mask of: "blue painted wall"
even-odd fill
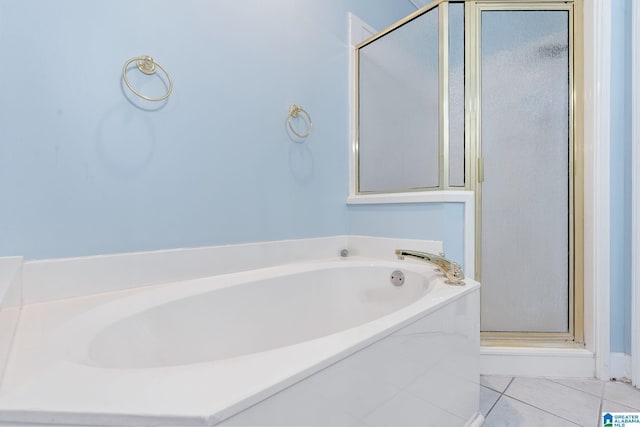
[[[611,279],[610,295],[611,309],[611,352],[630,353],[631,349],[631,230],[631,79],[631,0],[613,0],[612,5],[612,53],[611,76],[612,80],[611,101],[611,144],[610,148],[611,164]]]
[[[392,237],[412,239],[438,240],[443,241],[446,256],[464,266],[464,205],[460,203],[414,203],[406,204],[353,205],[349,207],[350,228],[349,226],[349,234],[383,237]]]
[[[0,38],[2,95],[0,99],[0,256],[21,255],[35,259],[345,234],[348,230],[347,196],[348,82],[348,14],[349,10],[377,28],[384,28],[414,10],[409,1],[385,0],[180,0],[113,0],[97,2],[78,0],[5,0],[0,3]],[[168,102],[158,105],[140,101],[123,86],[120,72],[126,59],[143,54],[153,55],[172,75],[176,86]],[[314,133],[305,143],[294,142],[286,128],[287,110],[292,103],[302,104],[314,121]],[[164,89],[157,78],[147,78],[133,68],[128,75],[137,88],[155,97]]]

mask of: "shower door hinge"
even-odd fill
[[[481,184],[484,180],[484,162],[482,157],[478,157],[477,162],[477,181]]]

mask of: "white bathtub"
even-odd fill
[[[70,425],[257,425],[405,426],[438,424],[447,426],[480,424],[478,376],[479,342],[478,284],[470,280],[462,288],[444,284],[443,277],[426,264],[369,260],[353,258],[300,263],[29,306],[25,306],[0,392],[0,424],[31,423]],[[392,286],[389,275],[395,270],[403,270],[406,280],[402,286]]]

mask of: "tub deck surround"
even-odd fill
[[[344,247],[350,254],[380,259],[395,259],[394,250],[400,247],[428,252],[437,253],[444,249],[441,241],[402,239],[343,235],[327,237],[227,245],[197,248],[165,250],[59,259],[30,261],[24,262],[23,273],[24,303],[29,304],[97,294],[230,273],[245,271],[286,264],[337,257]]]
[[[432,411],[422,415],[451,418],[453,425],[464,425],[477,417],[478,405],[479,349],[478,284],[470,280],[465,287],[449,287],[430,265],[352,256],[346,259],[336,258],[266,268],[24,306],[6,375],[0,389],[0,424],[14,422],[77,425],[239,425],[277,424],[282,411],[276,411],[270,420],[263,412],[286,401],[292,411],[297,403],[285,399],[299,386],[307,393],[319,394],[327,405],[322,413],[342,417],[339,425],[352,425],[370,416],[369,423],[374,425],[393,409],[384,404],[390,399],[397,404],[407,401]],[[342,378],[348,367],[360,366],[354,375],[379,383],[380,390],[372,390],[370,384],[359,391],[373,395],[365,398],[366,407],[343,408],[329,397],[337,391],[327,378]],[[457,390],[444,388],[434,395],[426,383],[439,377],[457,378]],[[397,268],[404,270],[407,282],[399,288],[389,282],[389,274]],[[259,338],[239,339],[252,324]],[[391,375],[393,369],[406,368],[403,375]],[[365,366],[373,367],[367,375],[361,371]],[[214,304],[214,310],[205,310],[208,303]],[[199,346],[207,335],[213,338]]]
[[[481,425],[484,419],[478,412],[479,391],[477,350],[479,342],[478,326],[468,322],[467,315],[474,316],[478,312],[479,292],[472,292],[454,300],[412,323],[282,391],[222,422],[219,426],[385,426],[413,426],[438,425],[471,427]]]

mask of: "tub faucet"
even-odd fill
[[[395,253],[400,260],[404,259],[405,256],[418,259],[434,265],[447,277],[446,283],[453,285],[464,285],[463,278],[464,280],[464,274],[460,265],[452,261],[447,259],[443,256],[417,251],[397,249]]]

